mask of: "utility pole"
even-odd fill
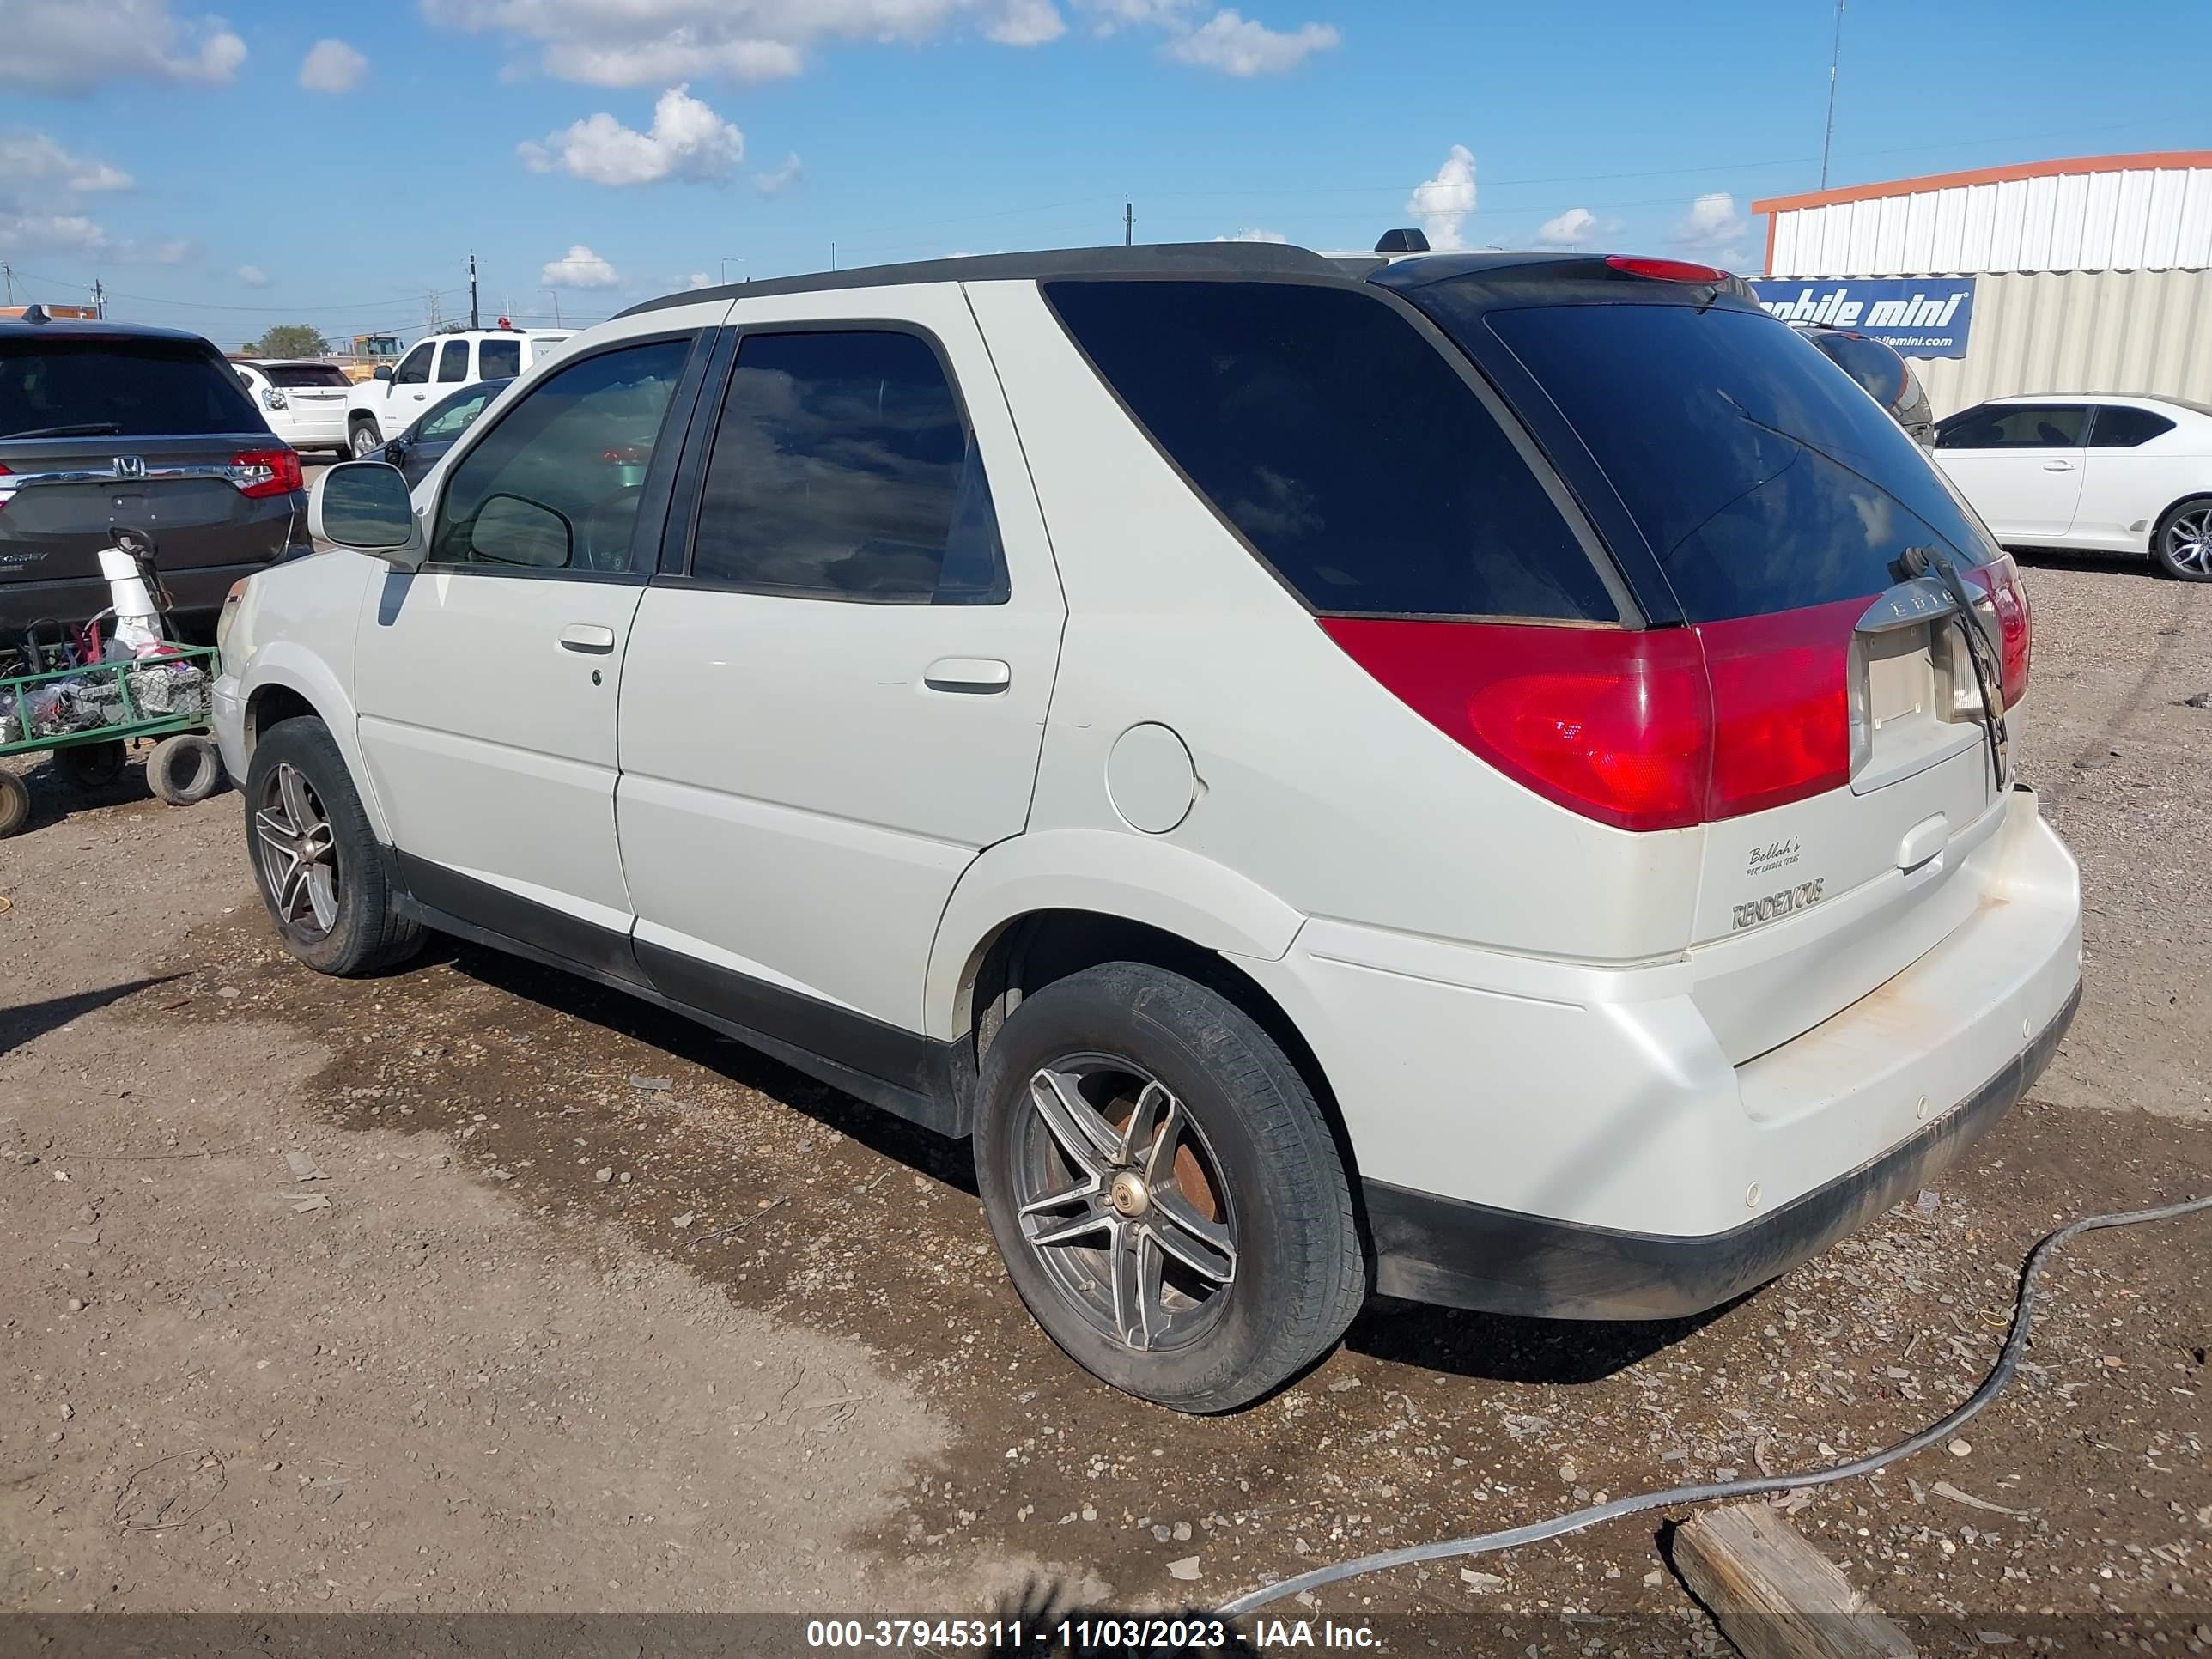
[[[1133,246],[1133,204],[1129,198],[1125,198],[1124,212],[1124,246]]]
[[[96,276],[91,291],[94,303],[96,316],[100,319],[106,319],[106,293],[100,278]]]
[[[830,244],[830,270],[833,271],[836,270],[836,244],[833,240]]]
[[[0,262],[0,274],[4,274],[6,284],[6,303],[12,307],[14,303],[12,265],[5,262]]]
[[[1826,191],[1828,183],[1830,149],[1832,145],[1840,53],[1840,40],[1846,0],[1837,0],[1826,129],[1824,137],[1819,188]]]
[[[441,316],[438,295],[435,290],[426,292],[426,331],[434,334],[438,331],[441,320]]]
[[[561,321],[560,303],[557,290],[551,289],[544,290],[548,293],[553,302],[554,313],[556,329],[562,325]]]
[[[470,327],[473,331],[481,328],[478,299],[477,261],[471,249],[468,257],[470,294]]]

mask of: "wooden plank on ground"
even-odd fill
[[[1688,1585],[1715,1616],[1723,1632],[1750,1659],[1914,1659],[1915,1649],[1908,1636],[1774,1510],[1760,1503],[1702,1511],[1676,1529],[1674,1545],[1674,1565]]]

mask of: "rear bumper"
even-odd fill
[[[2079,981],[2053,1018],[1997,1073],[1942,1118],[1873,1160],[1733,1231],[1697,1238],[1624,1231],[1530,1216],[1370,1181],[1364,1188],[1382,1292],[1415,1300],[1522,1316],[1607,1320],[1678,1318],[1717,1306],[1778,1276],[1886,1212],[1949,1164],[2029,1091],[2047,1066],[2080,1006]]]

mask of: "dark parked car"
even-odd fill
[[[1821,326],[1802,326],[1797,331],[1845,371],[1893,415],[1915,441],[1927,447],[1934,444],[1932,407],[1920,382],[1905,359],[1889,345],[1854,331]]]
[[[512,383],[514,376],[479,381],[457,390],[430,408],[382,448],[382,459],[401,470],[410,489],[422,480],[444,454],[491,402]]]
[[[21,319],[0,319],[0,638],[12,641],[41,619],[71,626],[105,609],[110,600],[97,556],[128,530],[149,543],[181,630],[191,638],[211,638],[214,621],[231,583],[307,546],[307,499],[298,454],[273,434],[230,366],[209,342],[191,333],[101,321],[49,319],[35,306]]]

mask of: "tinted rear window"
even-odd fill
[[[1073,337],[1170,459],[1279,577],[1318,612],[1337,614],[1478,616],[1611,620],[1619,614],[1595,566],[1499,424],[1441,351],[1379,297],[1345,289],[1282,283],[1058,282],[1044,289]]]
[[[280,364],[261,366],[261,372],[276,386],[282,388],[349,388],[352,385],[341,368],[333,364]]]
[[[1885,407],[1893,409],[1901,402],[1907,385],[1904,360],[1889,347],[1876,341],[1841,333],[1821,331],[1808,333],[1805,337]]]
[[[1900,579],[1894,567],[1910,545],[1940,544],[1962,561],[1984,562],[1995,551],[1917,445],[1837,366],[1785,325],[1754,311],[1681,305],[1587,304],[1488,312],[1484,320],[1548,393],[1634,518],[1689,621],[1715,621],[1875,595]]]
[[[59,428],[92,428],[84,434],[193,435],[264,432],[265,423],[245,395],[234,370],[209,347],[188,341],[57,337],[0,340],[0,440]]]
[[[512,378],[519,374],[520,368],[520,343],[519,338],[510,339],[486,339],[481,342],[479,349],[479,367],[481,374],[487,379]]]

